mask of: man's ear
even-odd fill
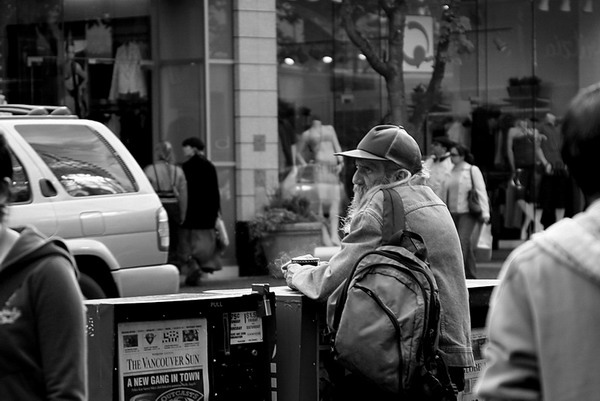
[[[408,171],[403,168],[398,170],[394,173],[395,179],[394,181],[401,181],[408,177]]]

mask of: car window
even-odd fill
[[[112,146],[97,132],[90,127],[82,125],[60,125],[28,124],[26,125],[16,125],[15,129],[22,135],[49,167],[65,189],[70,195],[77,197],[126,193],[138,191],[132,175]]]
[[[11,188],[11,203],[20,203],[29,202],[31,199],[31,191],[29,179],[23,166],[19,159],[14,155],[11,150],[11,156],[13,168],[13,180]]]

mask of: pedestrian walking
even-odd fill
[[[168,262],[175,265],[180,269],[182,263],[179,259],[179,254],[178,250],[179,242],[179,227],[185,218],[187,209],[187,184],[184,172],[179,166],[175,165],[173,148],[170,142],[166,141],[161,141],[156,145],[155,152],[156,161],[152,164],[146,167],[144,171],[160,200],[167,213],[169,221],[169,241]]]
[[[189,137],[182,142],[183,152],[187,160],[181,165],[186,177],[188,198],[186,215],[180,230],[180,258],[186,266],[187,274],[185,281],[187,285],[194,286],[199,285],[202,272],[210,273],[222,268],[220,257],[216,245],[216,234],[215,227],[220,208],[220,197],[217,173],[214,165],[204,155],[205,145],[203,141],[196,137]]]
[[[455,143],[446,136],[437,136],[432,139],[432,154],[425,159],[424,165],[429,171],[429,178],[427,182],[429,186],[433,189],[434,193],[443,199],[443,185],[450,176],[453,166],[450,155],[450,149]]]
[[[450,150],[450,155],[453,167],[450,175],[442,185],[442,199],[447,204],[459,235],[465,268],[466,279],[476,279],[476,264],[475,251],[482,225],[490,222],[490,213],[489,202],[484,178],[480,169],[473,164],[472,156],[467,148],[462,145],[453,145]]]

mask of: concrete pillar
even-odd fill
[[[276,5],[275,0],[235,0],[234,5],[234,42],[235,56],[234,79],[235,103],[235,131],[237,168],[236,173],[236,211],[238,220],[250,220],[266,201],[268,196],[278,187],[278,145],[277,118],[277,68]]]

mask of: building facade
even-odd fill
[[[207,142],[207,156],[217,165],[221,189],[222,209],[231,234],[237,221],[250,220],[278,187],[294,162],[290,150],[315,115],[334,128],[343,149],[353,147],[370,126],[386,121],[389,110],[386,83],[349,38],[342,24],[342,0],[0,0],[0,91],[9,103],[66,104],[80,116],[104,122],[117,134],[143,167],[152,161],[153,144],[163,139],[173,142],[178,161],[183,161],[179,143],[188,136],[198,136]],[[510,205],[506,195],[508,179],[505,150],[506,128],[517,118],[529,119],[535,127],[550,112],[559,118],[578,89],[600,80],[600,23],[600,7],[590,0],[465,0],[456,3],[427,0],[408,1],[403,70],[406,105],[409,112],[419,106],[419,93],[431,78],[442,5],[449,4],[469,22],[464,34],[473,47],[449,61],[433,108],[428,109],[424,123],[416,130],[425,154],[429,151],[432,136],[444,133],[468,146],[487,178],[497,216],[498,236],[512,236],[510,229],[519,227],[518,215],[512,223],[501,217]],[[367,8],[359,22],[383,59],[388,52],[385,14]],[[352,169],[347,166],[340,182],[349,196]],[[575,194],[566,214],[581,209]],[[285,121],[289,133],[282,134],[281,121]],[[235,259],[232,246],[228,258]]]

